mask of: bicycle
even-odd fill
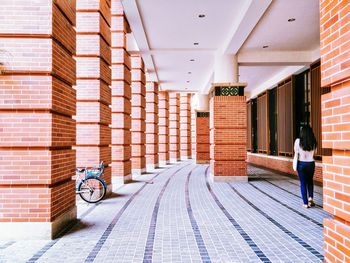
[[[105,181],[100,177],[103,173],[105,167],[103,161],[99,166],[91,168],[76,168],[76,172],[79,174],[85,173],[83,178],[77,174],[76,179],[76,193],[85,201],[89,203],[96,203],[100,201],[105,197],[107,190],[107,185]]]

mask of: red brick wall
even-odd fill
[[[196,162],[199,163],[209,163],[210,159],[210,131],[209,127],[210,121],[209,117],[196,117]]]
[[[276,156],[269,156],[265,154],[261,154],[247,153],[247,162],[256,165],[264,167],[280,172],[287,174],[293,175],[294,177],[298,176],[297,172],[294,171],[292,167],[292,158]],[[322,166],[319,166],[320,163],[317,163],[316,166],[314,176],[314,181],[320,183],[321,185],[323,181],[322,174]]]
[[[183,160],[190,159],[192,154],[191,151],[191,98],[191,94],[187,93],[180,93],[180,155]]]
[[[110,1],[97,1],[89,3],[88,1],[81,0],[77,0],[77,23],[76,27],[77,35],[77,50],[76,54],[77,68],[77,81],[76,85],[77,95],[77,111],[76,115],[77,129],[77,141],[76,146],[77,158],[76,165],[79,167],[90,166],[96,166],[103,160],[108,166],[111,162],[111,150],[109,145],[111,144],[111,132],[109,125],[111,122],[111,110],[109,106],[112,103],[110,98],[111,92],[109,86],[111,83],[111,49],[110,51],[111,37],[110,28],[111,24]],[[108,184],[111,184],[111,167],[107,166],[103,177]]]
[[[146,87],[146,163],[150,168],[150,169],[158,167],[158,121],[158,83],[154,82],[147,82]]]
[[[180,116],[180,108],[179,97],[180,99],[179,93],[171,92],[169,95],[169,144],[170,160],[172,161],[176,161],[180,160],[180,122],[179,124]]]
[[[145,97],[146,93],[146,89],[145,84],[146,84],[144,63],[140,55],[131,55],[132,79],[132,96],[131,100],[132,110],[131,116],[132,120],[131,125],[132,146],[131,144],[132,154],[132,169],[133,173],[139,174],[145,171],[146,165],[146,158],[145,160],[146,148],[145,144],[146,142],[146,138],[145,134],[146,126],[145,121],[146,117],[146,113],[145,109],[146,105],[146,101]]]
[[[51,222],[63,214],[75,208],[75,182],[71,180],[75,173],[75,151],[71,149],[76,140],[76,124],[72,117],[76,111],[76,93],[72,86],[75,85],[76,66],[73,56],[76,52],[75,17],[75,2],[71,2],[39,0],[27,2],[1,1],[0,6],[0,48],[5,54],[5,73],[0,79],[0,204],[0,222]],[[20,12],[30,7],[31,12]]]
[[[111,36],[112,40],[111,44],[112,66],[112,83],[111,87],[112,103],[112,142],[111,146],[112,150],[112,174],[113,184],[121,184],[128,180],[129,175],[131,175],[131,133],[130,131],[131,125],[131,63],[130,56],[126,50],[126,35],[128,27],[120,0],[111,0]]]
[[[164,164],[168,163],[170,159],[169,150],[169,93],[165,91],[161,91],[160,93],[159,91],[159,106],[158,104],[159,112],[159,121],[158,125],[159,141],[159,160],[160,164]]]
[[[246,157],[246,122],[246,98],[243,96],[215,96],[210,99],[210,165],[211,173],[215,176],[247,176]]]
[[[325,240],[324,244],[325,252],[325,257],[327,262],[346,262],[350,261],[350,123],[350,47],[349,43],[350,35],[350,5],[349,1],[330,1],[322,0],[320,6],[321,42],[321,87],[331,87],[331,92],[326,94],[322,95],[322,130],[323,148],[328,148],[332,149],[332,156],[323,156],[324,174],[324,209],[335,216],[331,219],[324,219],[324,228]]]
[[[196,112],[194,108],[195,107],[191,107],[191,146],[192,158],[195,159],[196,159],[196,126]]]

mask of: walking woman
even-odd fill
[[[300,138],[296,138],[294,145],[294,151],[299,155],[298,159],[297,170],[300,181],[300,185],[303,202],[303,207],[308,208],[315,205],[313,198],[313,189],[314,187],[313,182],[313,178],[315,169],[314,154],[317,146],[317,142],[311,127],[307,125],[307,126],[302,127],[300,134]]]

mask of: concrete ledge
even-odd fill
[[[146,171],[148,172],[152,172],[157,168],[159,167],[159,164],[146,164]]]
[[[113,192],[120,188],[121,187],[125,184],[130,183],[132,180],[132,176],[130,173],[129,175],[123,176],[112,176],[112,190]]]
[[[210,160],[196,160],[196,163],[199,164],[210,164]]]
[[[180,159],[185,161],[186,160],[192,159],[191,156],[181,156],[181,158]]]
[[[77,216],[77,207],[75,206],[70,210],[61,215],[52,222],[0,222],[0,240],[21,240],[44,239],[52,239],[56,237],[60,233],[71,223],[76,220]]]
[[[248,182],[248,176],[215,176],[212,174],[210,174],[210,181],[213,182]]]
[[[180,159],[170,159],[170,164],[174,164],[182,160]]]

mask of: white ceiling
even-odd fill
[[[241,63],[240,70],[240,81],[249,83],[247,89],[251,91],[277,76],[282,72],[287,72],[304,66],[319,57],[319,0],[175,0],[123,0],[124,9],[138,47],[144,59],[150,80],[159,81],[161,89],[167,90],[208,92],[214,68],[214,57],[216,52],[231,54],[238,53],[238,58]],[[294,18],[297,20],[289,24],[288,18]],[[199,18],[198,14],[205,14],[205,18]],[[265,50],[262,45],[269,45]],[[194,42],[200,43],[195,47]]]

